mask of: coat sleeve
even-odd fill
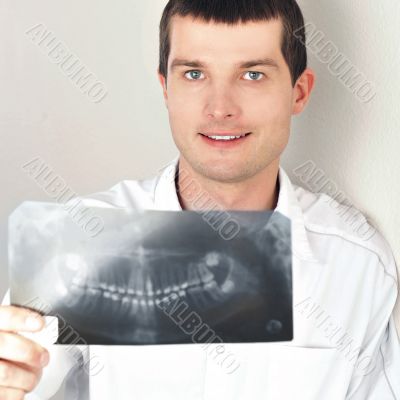
[[[375,293],[370,294],[374,297],[374,305],[364,339],[358,357],[359,367],[353,374],[345,400],[400,400],[400,344],[393,315],[393,311],[398,293],[398,285],[394,258],[391,255],[389,269],[381,264],[379,269],[382,271],[377,280]]]

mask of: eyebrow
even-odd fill
[[[265,66],[274,68],[279,69],[278,63],[274,60],[270,58],[261,58],[263,59],[258,59],[241,62],[234,65],[237,66],[241,69],[251,68],[257,66]],[[175,58],[171,64],[171,70],[175,69],[176,67],[183,66],[195,68],[202,68],[206,67],[206,64],[198,60],[190,60]]]

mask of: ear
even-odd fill
[[[168,109],[167,103],[168,99],[167,86],[167,82],[165,77],[161,74],[159,70],[157,70],[158,78],[159,81],[162,87],[165,103]]]
[[[292,113],[293,115],[300,114],[304,110],[307,103],[310,97],[315,82],[316,76],[313,70],[309,68],[307,68],[298,79],[293,90],[293,94]]]

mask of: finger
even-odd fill
[[[30,366],[26,364],[20,362],[14,361],[12,363],[22,368],[32,372],[36,374],[42,374],[43,369],[42,367]]]
[[[14,362],[20,362],[29,366],[38,368],[46,366],[49,361],[49,352],[45,348],[30,340],[20,335],[6,332],[0,332],[0,358],[3,359]]]
[[[41,376],[41,372],[36,369],[36,373],[29,369],[25,369],[20,366],[4,360],[0,360],[0,386],[23,390],[27,392],[31,392],[37,385]]]
[[[43,317],[39,314],[28,309],[22,307],[10,306],[0,306],[0,331],[23,331],[34,332],[42,329],[45,325],[45,321]]]
[[[26,393],[22,390],[15,389],[11,388],[3,387],[0,386],[0,399],[5,400],[23,400]]]

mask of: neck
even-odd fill
[[[185,160],[181,156],[178,166],[179,173],[176,177],[176,183],[178,198],[183,210],[207,210],[205,209],[256,211],[272,210],[275,209],[278,201],[279,191],[278,170],[279,172],[279,159],[276,160],[263,170],[257,174],[241,182],[229,183],[213,181],[195,172]]]

